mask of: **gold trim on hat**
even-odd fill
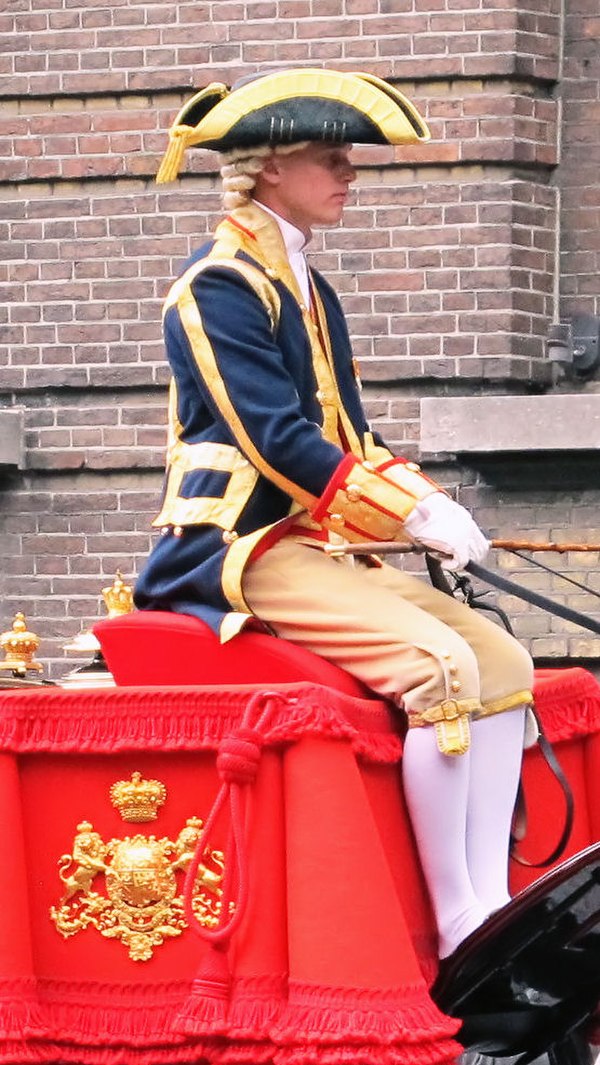
[[[369,119],[379,132],[382,143],[397,145],[429,140],[430,133],[426,123],[414,105],[397,89],[375,76],[359,72],[343,72],[310,68],[302,68],[276,72],[258,77],[230,92],[220,83],[214,83],[197,93],[181,108],[169,132],[169,143],[157,175],[157,183],[173,181],[178,175],[186,148],[205,145],[218,150],[226,147],[221,143],[241,120],[254,113],[293,99],[309,98],[335,102],[352,109]],[[332,131],[315,128],[313,139],[349,141],[357,139],[346,133],[346,122],[334,122]],[[277,116],[272,114],[270,132],[257,137],[257,144],[286,139],[277,135]],[[185,120],[204,100],[206,109],[200,108],[201,117],[193,127]],[[307,139],[306,131],[296,137],[292,135],[293,123],[286,132],[290,141]]]
[[[195,126],[190,126],[185,120],[189,113],[193,111],[200,102],[214,97],[213,106],[228,95],[229,90],[226,85],[219,83],[212,83],[193,95],[181,108],[174,121],[169,132],[169,142],[158,171],[156,181],[159,184],[171,182],[178,176],[186,149],[193,141]]]

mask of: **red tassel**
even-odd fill
[[[231,982],[227,953],[216,944],[211,944],[204,965],[200,967],[197,975],[192,984],[190,995],[175,1018],[172,1031],[188,1035],[221,1034],[228,1030],[228,1016]]]

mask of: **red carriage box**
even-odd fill
[[[198,662],[177,642],[177,658],[142,638],[136,666],[156,675],[158,661],[182,684],[66,691],[55,689],[0,693],[0,914],[0,1062],[75,1062],[79,1065],[162,1065],[197,1062],[234,1063],[431,1065],[458,1059],[457,1022],[441,1014],[427,993],[436,970],[433,921],[404,806],[398,770],[402,742],[387,705],[364,694],[350,678],[335,678],[326,662],[310,665],[285,644],[295,664],[268,662],[268,676],[259,674],[273,646],[258,647],[268,637],[251,633],[237,665],[254,683],[217,682],[212,652],[203,669],[213,683],[198,685],[181,664]],[[587,671],[577,669],[539,674],[538,708],[577,797],[575,823],[567,854],[598,838],[598,780],[600,687]],[[524,852],[534,860],[554,845],[561,799],[533,750],[527,754],[524,778],[530,809]],[[515,887],[530,881],[537,872],[514,867]],[[103,637],[110,667],[119,680],[117,657]],[[127,662],[135,657],[128,640]]]

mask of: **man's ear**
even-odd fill
[[[270,187],[275,187],[280,184],[282,171],[279,160],[276,154],[272,154],[267,159],[260,173],[257,177],[257,185],[260,179]]]

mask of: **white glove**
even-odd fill
[[[413,539],[427,547],[452,556],[442,561],[442,568],[446,570],[457,570],[465,567],[469,561],[481,562],[487,555],[490,544],[466,509],[455,502],[442,492],[435,492],[419,502],[404,521],[404,528]]]

